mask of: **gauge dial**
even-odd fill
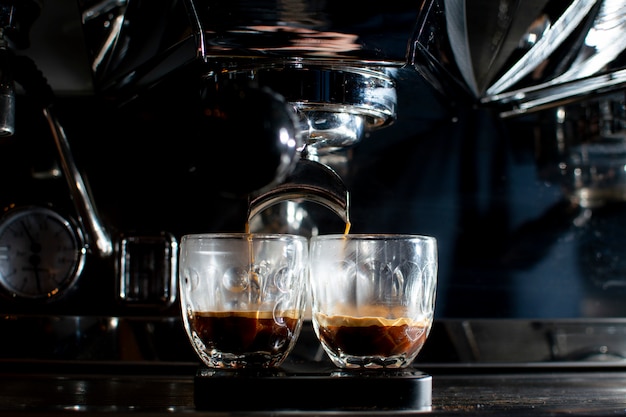
[[[82,270],[84,264],[86,249],[82,232],[69,221],[53,210],[43,207],[27,207],[12,211],[0,220],[0,286],[14,298],[33,299],[56,299],[73,287]]]

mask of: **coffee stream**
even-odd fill
[[[252,235],[253,234],[247,233],[248,246],[249,264],[249,277],[250,281],[249,302],[251,303],[258,304],[261,300],[260,301],[261,287],[261,283],[258,275],[255,269],[255,264],[254,251]],[[246,229],[250,230],[248,223],[246,223]]]

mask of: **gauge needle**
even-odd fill
[[[41,259],[39,254],[42,248],[41,244],[35,240],[31,234],[29,229],[25,223],[21,222],[22,227],[24,230],[31,244],[30,248],[31,250],[31,255],[29,258],[29,262],[33,267],[37,289],[40,293],[41,289],[41,282],[39,274],[39,266]]]
[[[21,224],[28,238],[31,243],[31,251],[34,253],[39,253],[41,250],[41,244],[34,239],[29,230],[26,224],[22,221]]]

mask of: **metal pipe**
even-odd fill
[[[113,247],[111,238],[100,220],[88,188],[74,162],[71,152],[68,140],[62,127],[49,106],[44,108],[43,112],[48,122],[59,156],[62,169],[66,178],[71,195],[76,209],[79,215],[79,221],[81,225],[86,232],[88,242],[95,245],[99,256],[104,257],[110,255],[113,251]]]

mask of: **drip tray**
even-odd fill
[[[409,368],[401,370],[385,370],[349,371],[336,368],[315,369],[305,366],[290,366],[274,370],[252,371],[241,371],[219,370],[202,367],[196,373],[194,384],[194,399],[196,409],[218,411],[274,411],[281,410],[320,411],[366,411],[370,410],[411,411],[431,411],[432,401],[432,377],[420,371]]]

